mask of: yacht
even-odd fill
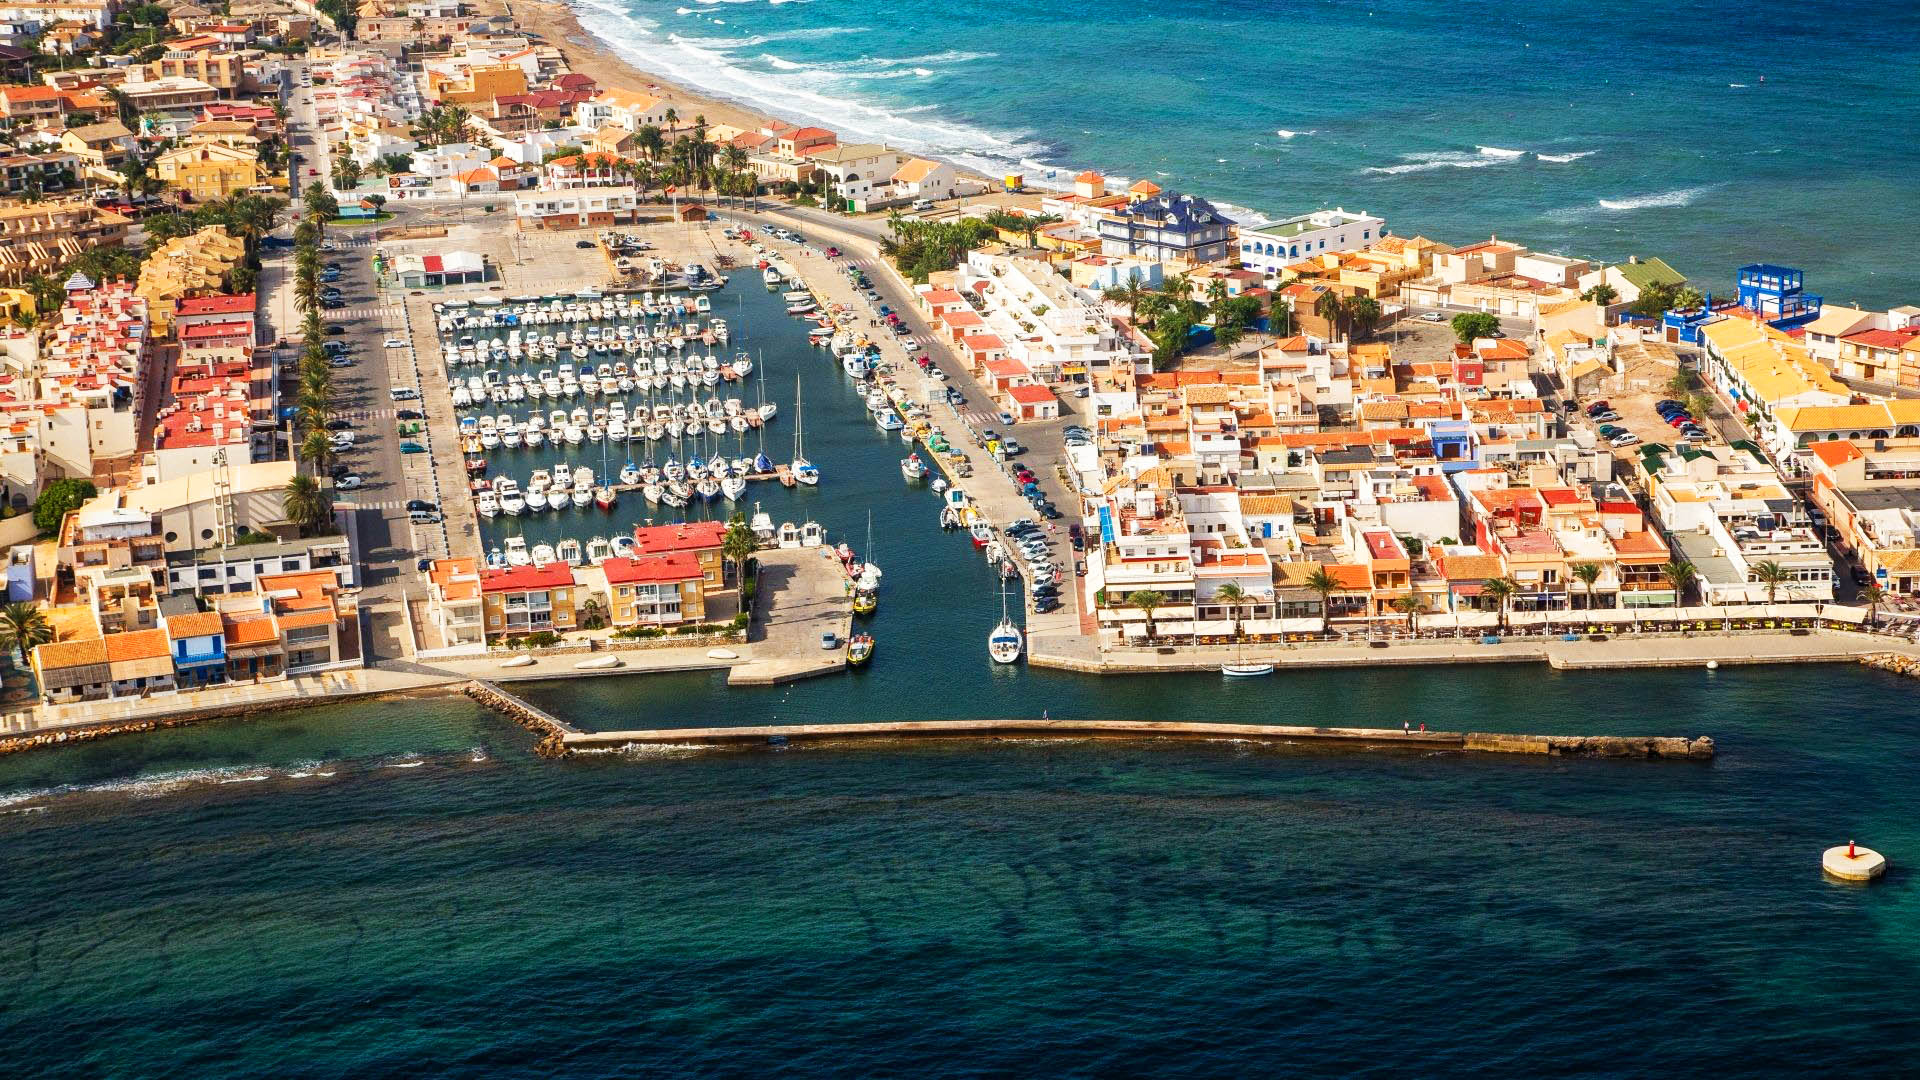
[[[990,657],[996,663],[1011,664],[1017,661],[1023,649],[1023,635],[1007,614],[1006,593],[1002,587],[1003,617],[990,633],[988,643]]]

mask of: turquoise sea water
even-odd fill
[[[1920,847],[1920,792],[1904,750],[1920,733],[1905,683],[1854,668],[1564,677],[1528,668],[1295,675],[1222,703],[1216,679],[1047,684],[1054,708],[1164,717],[1260,716],[1582,730],[1712,730],[1723,752],[1712,764],[1292,752],[1242,746],[1039,743],[532,759],[526,735],[459,699],[332,708],[0,760],[1,1027],[11,1076],[505,1076],[1405,1073],[1647,1074],[1671,1069],[1787,1076],[1828,1069],[1893,1075],[1920,1049],[1904,991],[1920,973],[1920,894],[1908,869],[1869,889],[1823,883],[1817,851],[1853,833],[1907,859]],[[631,723],[984,712],[1006,702],[969,651],[890,656],[861,677],[738,696],[703,678],[577,681],[533,688],[549,707]]]
[[[1717,0],[1545,6],[1510,0],[1402,0],[1365,5],[1335,0],[1035,4],[996,0],[957,5],[665,0],[571,0],[586,26],[647,70],[792,118],[828,124],[849,138],[877,139],[1054,184],[1085,166],[1198,192],[1271,217],[1335,205],[1383,214],[1395,231],[1462,243],[1494,233],[1547,250],[1606,259],[1661,254],[1707,288],[1730,290],[1733,269],[1752,260],[1799,265],[1827,299],[1884,306],[1915,301],[1907,238],[1920,223],[1912,70],[1920,49],[1920,8],[1836,1],[1777,7]]]
[[[764,492],[775,517],[814,517],[859,544],[870,507],[886,583],[871,669],[790,687],[728,692],[713,675],[569,680],[526,687],[535,701],[591,727],[969,717],[1029,713],[1566,732],[1713,734],[1722,753],[1709,764],[1308,752],[1247,746],[1027,742],[533,759],[528,735],[459,699],[355,704],[0,758],[0,1032],[9,1076],[502,1076],[1453,1073],[1904,1073],[1920,1048],[1906,990],[1920,974],[1920,789],[1909,749],[1920,735],[1911,682],[1853,667],[1565,674],[1527,667],[1304,673],[1231,684],[1210,676],[1101,680],[991,666],[980,645],[999,608],[983,563],[963,538],[935,530],[932,499],[901,484],[898,440],[862,421],[844,380],[751,290],[729,294],[783,406],[768,452],[787,446],[792,374],[805,378],[810,449],[829,479],[817,493]],[[1465,221],[1480,202],[1518,214],[1535,161],[1364,174],[1407,153],[1441,153],[1441,129],[1410,122],[1372,147],[1302,135],[1288,145],[1353,156],[1350,182]],[[1600,65],[1641,57],[1645,83],[1665,87],[1700,67],[1622,38],[1633,9],[1554,13],[1553,48]],[[1765,49],[1770,89],[1795,78],[1852,79],[1901,52],[1876,36],[1910,16],[1837,12],[1782,37],[1863,45],[1845,72]],[[1852,221],[1819,185],[1859,186],[1902,161],[1885,124],[1863,123],[1859,156],[1797,183],[1796,224]],[[1075,107],[1129,113],[1120,92],[1191,86],[1190,36],[1246,9],[1223,7],[1165,36],[1172,58]],[[1693,229],[1699,214],[1748,215],[1747,203],[1704,194],[1693,205],[1626,212],[1691,243],[1777,242],[1784,229]],[[989,3],[972,18],[1002,53],[1064,39],[1073,6],[1044,17]],[[1871,889],[1821,881],[1818,851],[1852,836],[1890,853],[1895,871]],[[745,37],[754,18],[825,30],[852,7],[816,3],[703,6]],[[1711,8],[1666,10],[1678,51],[1740,53]],[[1336,8],[1272,8],[1262,49],[1329,34]],[[1135,157],[1122,142],[1105,152],[1063,128],[1050,152],[1101,165]],[[896,29],[882,58],[933,55],[954,33]],[[835,32],[765,46],[788,63],[844,63],[804,53],[855,37]],[[1654,151],[1626,138],[1560,168],[1616,168]],[[1510,67],[1504,95],[1541,94],[1548,67]],[[1379,43],[1361,54],[1387,86],[1413,86]],[[1688,122],[1675,142],[1760,133]],[[1525,40],[1495,33],[1460,47],[1509,55]],[[872,85],[957,78],[970,59]],[[968,81],[967,108],[986,110],[1002,88]],[[1142,119],[1106,137],[1158,145]],[[1486,106],[1448,113],[1462,124],[1497,126]],[[1534,146],[1474,128],[1461,144]],[[1113,25],[1172,24],[1146,6]],[[1281,175],[1277,150],[1245,182]],[[1287,128],[1340,130],[1318,114]],[[1059,59],[1033,77],[1067,79]]]

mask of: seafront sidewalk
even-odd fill
[[[461,680],[460,676],[430,672],[393,670],[382,668],[355,668],[292,677],[278,681],[225,685],[202,690],[167,692],[146,697],[33,706],[0,714],[0,737],[119,723],[158,721],[322,703],[331,699],[433,688]]]
[[[1868,655],[1890,653],[1920,658],[1920,647],[1903,638],[1835,630],[1795,635],[1786,631],[1706,632],[1688,634],[1610,635],[1600,641],[1583,638],[1570,641],[1554,636],[1507,637],[1487,645],[1476,639],[1390,639],[1382,648],[1363,640],[1278,646],[1178,645],[1158,649],[1129,647],[1098,650],[1090,638],[1064,635],[1036,635],[1029,645],[1030,666],[1102,674],[1218,671],[1223,662],[1270,663],[1279,668],[1377,667],[1408,665],[1489,663],[1544,663],[1557,670],[1596,670],[1685,666],[1856,662]]]

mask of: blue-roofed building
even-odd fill
[[[1233,221],[1218,212],[1209,201],[1196,196],[1165,192],[1132,201],[1124,209],[1103,215],[1096,223],[1102,254],[1139,256],[1166,262],[1211,263],[1226,260],[1233,254],[1231,240]]]
[[[1701,344],[1700,328],[1737,309],[1756,315],[1776,329],[1788,331],[1815,321],[1821,313],[1824,298],[1804,292],[1802,270],[1771,264],[1748,264],[1737,271],[1735,298],[1716,302],[1710,293],[1697,308],[1667,311],[1661,321],[1667,341]]]
[[[1439,461],[1443,473],[1451,473],[1478,467],[1476,443],[1473,425],[1465,420],[1429,421],[1426,426],[1435,457]]]
[[[1756,312],[1777,329],[1788,330],[1817,319],[1822,309],[1822,296],[1804,293],[1802,270],[1770,264],[1750,264],[1740,268],[1737,274],[1737,302],[1740,306]]]

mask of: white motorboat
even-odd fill
[[[505,544],[505,559],[510,566],[524,566],[530,562],[530,554],[526,540],[520,536],[507,537]]]
[[[923,479],[927,473],[927,467],[917,454],[912,454],[901,460],[901,468],[904,478],[910,482]]]

